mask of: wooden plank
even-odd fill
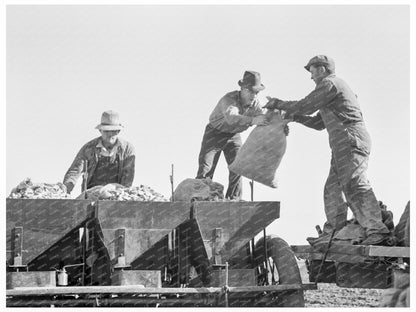
[[[339,254],[352,255],[361,255],[363,256],[368,255],[368,251],[365,249],[369,247],[368,246],[356,245],[351,245],[332,243],[330,250],[329,248],[330,253],[336,254],[335,253]],[[309,245],[292,245],[291,247],[294,252],[297,253],[322,253],[322,249],[318,250]]]
[[[317,290],[318,288],[316,283],[303,283],[302,285],[302,289],[305,290]]]
[[[161,274],[160,270],[117,270],[111,275],[111,283],[113,286],[136,285],[147,287],[157,288],[162,286],[161,283]]]
[[[220,293],[224,291],[222,287],[198,288],[146,288],[138,286],[71,286],[69,287],[44,287],[40,288],[34,287],[22,287],[9,290],[6,290],[6,296],[19,296],[48,295],[52,296],[62,294],[126,294],[204,294],[213,294]],[[250,292],[277,291],[304,289],[315,289],[312,284],[288,284],[284,285],[260,286],[233,287],[229,287],[229,292]]]
[[[359,263],[364,262],[369,259],[368,258],[368,257],[357,255],[336,254],[332,253],[328,253],[326,259],[326,261],[332,261],[350,263]],[[313,260],[319,260],[323,259],[324,254],[322,253],[311,253],[308,258],[308,259]]]
[[[309,283],[308,284],[293,284],[279,285],[261,286],[257,286],[235,287],[229,287],[229,292],[235,293],[250,292],[258,292],[279,291],[289,290],[312,289],[317,289],[312,287],[314,284]]]
[[[93,310],[108,307],[112,308],[111,311],[116,311],[116,307],[120,307],[124,308],[131,307],[162,307],[162,309],[168,307],[179,307],[183,306],[188,307],[196,306],[201,307],[213,307],[220,306],[217,296],[208,296],[196,298],[192,297],[184,298],[176,298],[172,299],[168,298],[157,298],[148,296],[146,297],[138,297],[133,295],[129,296],[122,296],[124,297],[102,298],[71,298],[71,297],[62,299],[60,298],[51,298],[47,299],[39,298],[37,301],[31,298],[25,299],[21,297],[15,298],[7,299],[6,303],[6,307],[28,307],[33,308],[40,307],[44,308],[49,305],[56,308],[78,307],[78,310],[85,307]],[[226,304],[222,303],[222,307]]]
[[[367,256],[358,254],[363,252],[363,248],[354,249],[352,254],[340,253],[332,252],[333,249],[331,248],[329,253],[327,254],[326,261],[333,261],[351,263],[357,263],[366,261],[368,258]],[[323,259],[324,253],[314,249],[308,245],[302,245],[298,246],[290,246],[294,252],[296,256],[302,259],[315,260],[319,260]]]
[[[32,271],[30,272],[7,272],[6,279],[6,288],[9,289],[25,287],[56,287],[56,271]]]
[[[343,245],[340,244],[336,245],[332,245],[328,253],[333,255],[337,254],[342,255],[357,255],[365,257],[410,257],[410,247],[402,247],[380,246],[349,245]],[[291,247],[294,252],[299,256],[304,257],[308,254],[323,254],[323,252],[315,249],[309,245],[292,245]]]
[[[395,257],[410,257],[410,247],[398,247],[378,246],[369,246],[368,249],[368,256]]]

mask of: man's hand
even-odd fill
[[[61,188],[68,194],[70,194],[74,187],[74,184],[71,182],[67,182],[66,184],[62,184],[62,187]]]
[[[268,123],[267,119],[265,115],[259,115],[255,117],[254,117],[251,123],[252,125],[261,126],[267,125]]]
[[[284,132],[287,137],[289,134],[289,126],[286,124],[284,128]]]
[[[294,114],[292,113],[290,114],[285,111],[283,111],[283,113],[281,115],[284,120],[289,122],[293,122],[294,120]]]
[[[281,104],[285,102],[277,98],[273,98],[269,96],[267,96],[265,97],[269,100],[268,101],[264,107],[264,108],[271,109],[281,109]]]

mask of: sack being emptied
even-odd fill
[[[250,134],[238,153],[234,162],[229,166],[229,170],[240,175],[273,188],[277,188],[277,178],[276,173],[284,154],[286,150],[286,135],[283,130],[289,121],[284,119],[279,111],[270,111],[266,114],[270,123],[265,126],[257,126]]]

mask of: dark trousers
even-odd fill
[[[235,160],[237,153],[241,147],[242,143],[241,137],[239,133],[226,133],[218,131],[209,124],[206,127],[201,146],[199,157],[199,166],[197,175],[197,179],[209,178],[213,179],[214,174],[221,152],[223,152],[227,163],[229,165]],[[225,198],[232,199],[240,199],[242,195],[242,180],[241,176],[229,171],[229,183]]]

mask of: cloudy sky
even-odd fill
[[[136,150],[136,172],[134,185],[146,184],[169,198],[171,164],[175,167],[175,184],[196,176],[198,155],[203,133],[210,113],[223,95],[238,88],[237,82],[247,69],[259,71],[266,89],[258,95],[264,104],[266,95],[292,100],[300,99],[314,89],[314,83],[303,67],[312,56],[325,53],[335,59],[337,75],[345,80],[357,95],[373,142],[368,175],[377,197],[393,211],[396,223],[410,197],[410,49],[410,11],[407,5],[323,6],[237,5],[195,6],[122,6],[50,5],[42,6],[8,5],[6,9],[6,141],[6,173],[4,191],[6,195],[22,180],[29,176],[34,182],[60,182],[76,154],[84,143],[100,135],[95,128],[104,110],[112,109],[119,112],[124,129],[119,135],[133,144]],[[258,201],[281,201],[281,217],[268,228],[268,232],[281,236],[291,244],[304,244],[307,236],[315,235],[314,225],[324,222],[323,187],[329,170],[330,152],[326,131],[316,131],[297,124],[290,124],[287,150],[279,168],[277,190],[255,183],[254,199]],[[228,171],[223,157],[213,179],[227,186]],[[244,180],[244,199],[249,200],[249,183]],[[79,195],[80,182],[72,194]],[[251,130],[242,134],[245,139]]]

